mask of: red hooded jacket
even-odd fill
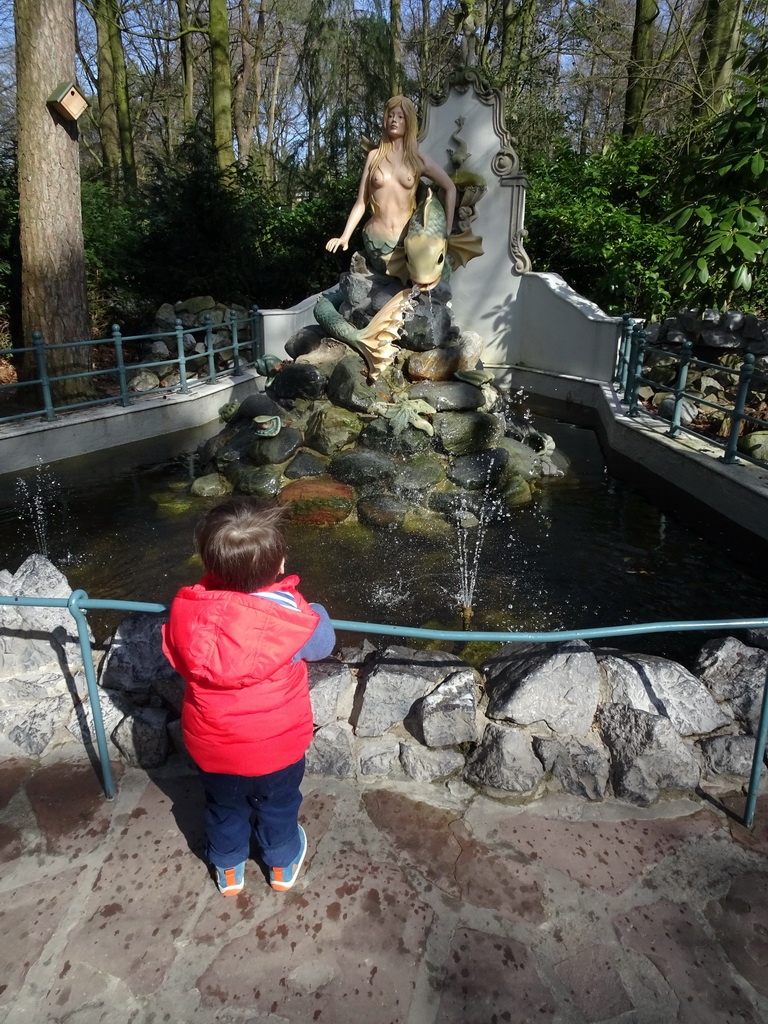
[[[209,577],[179,591],[172,603],[169,622],[163,627],[163,649],[171,664],[187,681],[182,712],[183,739],[191,756],[203,771],[250,776],[265,775],[294,763],[303,756],[312,738],[313,720],[305,661],[291,661],[314,633],[320,618],[296,590],[300,578],[291,575],[263,590],[288,591],[296,600],[298,611],[251,594],[213,589]]]

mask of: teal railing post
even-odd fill
[[[263,318],[260,309],[256,304],[251,307],[251,344],[252,350],[251,361],[254,362],[264,357],[264,349]]]
[[[764,685],[762,702],[758,728],[755,740],[755,745],[746,805],[743,821],[745,827],[751,829],[754,822],[755,811],[768,736],[768,676]]]
[[[51,421],[56,418],[52,399],[50,381],[48,373],[46,355],[42,334],[39,330],[34,330],[32,336],[33,344],[39,381],[40,381],[46,420]]]
[[[210,315],[204,314],[205,336],[205,343],[206,355],[208,366],[208,383],[214,383],[216,378],[215,375],[215,364],[213,342],[213,335],[212,324]]]
[[[240,362],[239,349],[238,326],[238,318],[235,310],[230,308],[228,312],[229,318],[229,323],[231,334],[233,367],[232,371],[234,375],[240,375]]]
[[[622,327],[617,370],[617,380],[621,389],[625,391],[627,384],[627,377],[628,373],[632,332],[636,322],[627,312],[622,317]]]
[[[88,594],[82,590],[72,592],[67,602],[67,606],[76,623],[88,690],[102,773],[102,779],[106,797],[113,800],[115,794],[115,790],[108,750],[93,662],[91,646],[85,614],[80,605],[83,600],[88,600]]]
[[[675,437],[679,434],[682,412],[682,408],[687,382],[688,371],[692,353],[692,344],[691,340],[686,340],[682,346],[677,382],[674,392],[675,400],[671,424],[668,432],[670,436]]]
[[[120,391],[121,403],[123,407],[128,407],[132,403],[128,392],[121,332],[118,324],[113,324],[111,330],[114,347],[117,372]]]
[[[723,460],[727,464],[732,464],[736,458],[738,440],[743,419],[751,379],[754,368],[754,355],[746,352],[740,371],[736,399],[733,411],[731,415],[731,424]]]
[[[632,341],[627,393],[625,399],[628,404],[628,416],[633,417],[637,411],[637,401],[639,382],[641,375],[647,335],[646,331],[638,324],[633,328]]]
[[[175,329],[177,344],[177,350],[180,381],[180,389],[182,393],[187,394],[189,393],[186,370],[186,358],[184,348],[184,332],[181,320],[177,318],[175,322]]]

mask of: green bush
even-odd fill
[[[630,141],[617,140],[599,154],[583,157],[564,147],[553,159],[535,159],[528,169],[530,184],[526,222],[528,233],[526,246],[535,270],[558,272],[571,286],[613,315],[628,311],[647,316],[662,313],[670,303],[670,273],[661,269],[676,240],[672,231],[660,223],[667,199],[667,186],[659,169],[663,166],[662,141],[650,136]]]

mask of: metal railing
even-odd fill
[[[744,355],[739,366],[732,368],[693,357],[693,342],[685,341],[678,352],[653,347],[653,355],[668,356],[676,365],[674,384],[666,383],[643,373],[647,342],[647,335],[642,322],[624,315],[617,364],[616,379],[623,391],[629,417],[637,416],[640,385],[645,384],[674,397],[672,414],[669,418],[668,436],[676,437],[683,433],[696,437],[721,450],[724,464],[733,464],[738,457],[758,465],[766,465],[763,461],[738,448],[738,440],[744,423],[750,423],[768,431],[768,421],[747,412],[747,405],[750,393],[760,383],[768,390],[768,377],[755,371],[754,357],[750,352]],[[715,371],[719,378],[726,374],[733,378],[733,405],[724,405],[712,401],[702,395],[687,390],[688,376],[691,368]],[[686,400],[699,408],[716,410],[729,424],[727,430],[721,434],[723,441],[682,422]]]
[[[330,619],[336,630],[402,637],[458,641],[527,642],[550,643],[669,632],[731,630],[735,629],[768,628],[768,618],[701,621],[661,622],[549,632],[503,632],[429,629],[368,623],[348,620]],[[0,596],[0,605],[67,608],[76,622],[96,736],[104,790],[108,800],[115,797],[115,789],[98,693],[98,689],[86,616],[87,610],[109,610],[165,614],[170,607],[163,604],[89,598],[84,590],[76,590],[67,598],[28,598],[20,596]],[[745,827],[752,829],[768,732],[768,676],[765,682],[743,822]]]
[[[8,348],[0,350],[0,356],[14,364],[33,355],[36,376],[0,386],[0,396],[18,397],[21,408],[7,415],[0,415],[0,424],[42,416],[48,421],[56,420],[58,414],[108,403],[118,403],[127,408],[137,399],[156,394],[189,393],[191,384],[213,383],[221,377],[241,374],[244,368],[253,366],[264,356],[263,323],[259,307],[253,306],[244,317],[231,308],[222,322],[216,323],[207,315],[202,326],[186,327],[177,318],[173,330],[148,334],[123,336],[118,325],[113,325],[110,338],[47,345],[40,332],[33,331],[31,348]],[[84,360],[92,364],[93,350],[106,349],[99,355],[105,366],[67,373],[52,371],[50,364],[52,355],[80,350],[85,352]],[[109,394],[56,404],[56,394],[63,382],[85,381],[91,390],[97,377],[105,384]],[[164,343],[168,351],[168,357],[136,362],[126,361],[126,349],[158,343]],[[161,371],[172,382],[140,390],[131,390],[131,379],[141,371]],[[219,336],[226,329],[229,341],[222,344]],[[24,401],[26,392],[32,392],[36,398]]]

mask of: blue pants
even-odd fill
[[[208,843],[207,853],[209,861],[219,869],[233,867],[247,860],[250,852],[250,840],[253,833],[267,867],[286,867],[297,859],[301,846],[298,824],[298,812],[302,798],[300,787],[304,774],[305,760],[303,756],[298,762],[270,774],[251,777],[200,771],[206,798],[205,826]]]

